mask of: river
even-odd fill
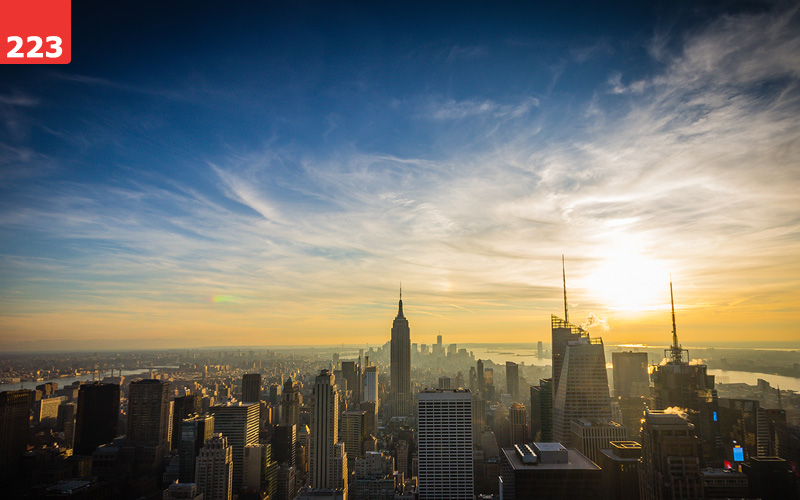
[[[91,382],[91,374],[87,374],[76,377],[70,377],[60,378],[38,381],[27,381],[11,384],[0,384],[0,391],[4,391],[24,389],[33,390],[39,385],[51,382],[57,382],[59,389],[73,384],[73,382],[81,381],[86,382]],[[149,373],[150,368],[148,367],[129,370],[121,369],[121,374],[127,377]],[[177,366],[155,366],[151,368],[155,370],[167,368],[177,368]],[[110,370],[101,374],[101,380],[105,375],[110,375]],[[119,370],[114,369],[115,377]]]

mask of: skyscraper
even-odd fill
[[[531,430],[533,441],[550,442],[553,440],[552,425],[553,404],[552,385],[552,379],[540,379],[539,386],[531,386]]]
[[[296,448],[297,442],[296,427],[293,423],[289,425],[277,425],[274,429],[272,441],[272,445],[273,458],[281,465],[285,464],[292,467],[296,465]]]
[[[517,363],[506,361],[507,392],[512,396],[512,401],[519,401],[520,394],[519,393],[519,368]]]
[[[231,500],[233,488],[233,447],[229,445],[226,437],[221,434],[216,434],[206,441],[197,458],[195,468],[196,472],[194,481],[197,485],[199,491],[203,493],[204,500]]]
[[[283,415],[282,422],[285,425],[299,425],[299,420],[301,401],[301,397],[299,383],[288,377],[283,386],[283,393],[281,402]]]
[[[702,464],[706,466],[716,467],[721,466],[722,444],[719,417],[719,407],[717,391],[715,389],[715,376],[707,374],[707,365],[688,363],[688,352],[678,343],[671,281],[670,290],[672,309],[673,342],[670,348],[665,350],[666,363],[654,366],[651,376],[654,384],[653,393],[654,397],[653,405],[655,409],[667,409],[673,407],[687,409],[688,418],[695,426],[695,431],[700,439]]]
[[[179,473],[178,477],[181,482],[193,482],[195,477],[195,461],[206,441],[212,437],[214,433],[214,417],[210,415],[193,415],[186,419],[182,420],[176,434],[176,441],[178,441],[179,465]]]
[[[214,428],[216,433],[220,433],[227,439],[227,443],[233,448],[232,454],[233,464],[233,487],[236,491],[241,488],[243,483],[244,446],[258,443],[259,421],[259,403],[229,402],[212,406],[208,411],[215,417]]]
[[[316,378],[312,391],[313,397],[311,436],[310,437],[311,458],[310,462],[311,486],[315,488],[334,488],[333,474],[334,446],[339,440],[338,423],[339,413],[338,409],[339,397],[334,375],[327,370],[322,370]]]
[[[510,435],[510,442],[512,446],[516,444],[523,444],[530,441],[526,412],[525,406],[522,403],[514,402],[509,409]]]
[[[261,373],[250,373],[242,375],[242,401],[248,403],[259,402],[261,398]]]
[[[703,498],[703,482],[700,470],[699,451],[699,443],[695,433],[695,426],[685,418],[685,415],[655,411],[646,411],[642,428],[642,451],[640,469],[640,499],[645,500],[691,498]]]
[[[342,361],[341,363],[342,375],[347,382],[347,387],[352,395],[352,401],[358,402],[361,399],[360,392],[361,385],[360,376],[361,371],[360,366],[356,361]]]
[[[390,377],[392,405],[391,415],[396,416],[410,416],[412,400],[410,371],[411,373],[410,354],[411,346],[409,324],[403,313],[402,291],[401,291],[397,315],[393,322],[391,333],[390,358]]]
[[[174,398],[172,422],[171,449],[178,449],[181,439],[181,424],[183,420],[200,411],[200,405],[199,396],[194,394],[187,395]],[[202,446],[202,442],[199,444]]]
[[[631,352],[612,352],[613,373],[614,385],[614,394],[617,397],[630,398],[636,398],[644,396],[649,396],[648,356],[646,352]]]
[[[127,444],[136,448],[136,462],[144,466],[153,465],[159,462],[170,450],[169,433],[171,422],[169,394],[170,384],[154,379],[146,379],[130,383],[129,387]]]
[[[110,442],[117,436],[118,422],[120,411],[120,386],[115,384],[108,384],[95,383],[81,385],[79,392],[76,421],[74,453],[80,455],[91,455],[98,446]]]
[[[362,394],[362,401],[378,402],[378,377],[377,366],[367,366],[364,371],[363,387]]]
[[[417,407],[418,435],[419,500],[472,500],[474,493],[473,443],[472,432],[472,396],[468,390],[427,390],[419,393]]]
[[[347,411],[342,414],[341,421],[340,437],[341,441],[345,443],[349,469],[354,471],[355,459],[363,456],[363,441],[367,438],[366,425],[366,411]]]
[[[30,413],[31,391],[24,390],[6,391],[0,393],[0,479],[4,479],[15,471],[26,450]]]
[[[566,447],[573,446],[570,426],[573,419],[593,419],[610,420],[612,416],[603,343],[601,339],[590,339],[587,335],[568,343],[560,380],[553,404],[553,439]]]
[[[485,398],[485,393],[484,395],[485,387],[485,373],[484,364],[482,360],[478,359],[476,366],[476,371],[478,391],[480,392],[481,396]]]

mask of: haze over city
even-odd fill
[[[701,2],[512,7],[462,2],[411,6],[272,2],[254,7],[175,4],[153,11],[136,5],[73,1],[73,63],[63,67],[5,66],[0,76],[0,350],[27,350],[365,344],[386,343],[401,281],[413,342],[432,343],[439,332],[460,343],[549,341],[551,313],[563,311],[561,256],[565,255],[571,320],[613,343],[670,343],[669,282],[672,275],[681,341],[688,346],[722,342],[797,343],[800,318],[800,168],[800,35],[797,4],[786,2],[719,5]]]

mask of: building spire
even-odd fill
[[[400,291],[399,302],[397,318],[404,318],[403,310],[402,293],[402,284],[400,284]]]
[[[672,324],[672,328],[673,340],[671,348],[672,360],[676,363],[680,363],[682,360],[682,351],[681,347],[678,342],[675,314],[674,305],[673,290],[673,286],[670,274],[670,296],[671,302]]]
[[[567,294],[565,274],[565,265],[564,254],[562,254],[562,276],[563,282],[564,304],[564,319],[566,323],[569,323],[568,315]]]

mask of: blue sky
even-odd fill
[[[6,66],[0,69],[0,322],[4,349],[30,348],[45,340],[55,347],[134,345],[141,337],[154,347],[227,344],[297,344],[287,334],[311,343],[384,342],[401,279],[422,343],[441,330],[467,342],[495,332],[515,341],[547,339],[548,313],[560,311],[560,255],[566,253],[574,316],[599,316],[607,340],[657,342],[670,334],[665,308],[670,271],[690,339],[749,338],[766,325],[778,340],[796,340],[800,203],[798,199],[800,34],[797,6],[784,2],[530,5],[451,2],[367,4],[292,1],[214,6],[195,2],[74,2],[72,63],[67,66]]]

